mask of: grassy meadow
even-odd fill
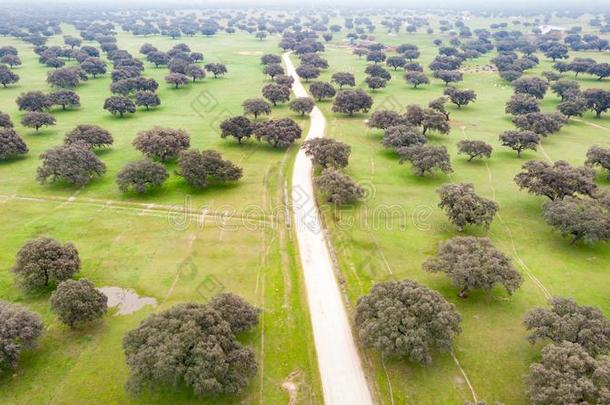
[[[482,69],[496,53],[492,53],[464,63],[464,79],[456,87],[474,89],[477,95],[476,102],[460,109],[447,103],[452,129],[449,135],[431,134],[429,144],[447,146],[455,173],[415,176],[407,163],[399,165],[397,155],[381,146],[382,131],[367,128],[365,121],[370,114],[358,114],[351,117],[331,113],[332,102],[319,103],[329,120],[327,136],[346,142],[353,148],[350,163],[346,171],[367,190],[365,202],[354,207],[337,210],[332,209],[320,198],[344,280],[344,286],[352,311],[358,298],[368,292],[374,283],[391,279],[411,279],[438,291],[454,305],[462,317],[462,332],[454,343],[455,361],[450,353],[436,353],[430,366],[422,367],[400,359],[381,361],[381,357],[372,351],[364,351],[365,360],[372,369],[383,404],[458,404],[474,399],[465,376],[470,382],[477,398],[507,404],[521,404],[526,402],[522,377],[539,354],[542,344],[531,346],[526,340],[526,332],[521,322],[527,310],[546,303],[545,289],[550,295],[574,297],[579,303],[599,307],[610,317],[610,252],[607,244],[573,246],[544,222],[541,216],[544,199],[519,190],[513,179],[526,160],[565,160],[574,165],[582,165],[590,145],[610,146],[610,115],[597,120],[589,111],[578,121],[574,119],[559,132],[544,138],[538,152],[528,151],[519,159],[514,151],[500,145],[498,134],[514,127],[504,109],[513,89],[494,72]],[[525,282],[512,298],[499,286],[489,294],[473,291],[466,300],[457,297],[458,290],[445,275],[425,273],[421,266],[425,259],[435,254],[439,243],[460,234],[438,206],[437,188],[447,182],[472,182],[478,194],[498,202],[500,210],[488,232],[469,227],[461,234],[489,237],[496,246],[511,258],[516,269],[522,273]],[[415,90],[403,80],[403,72],[390,70],[393,77],[386,87],[369,93],[374,99],[373,110],[381,109],[403,111],[407,104],[427,105],[429,101],[442,95],[444,84],[433,77],[427,66],[437,53],[432,40],[442,35],[425,33],[389,35],[378,30],[375,40],[388,45],[410,43],[418,45],[421,52],[420,62],[432,83]],[[330,67],[320,80],[329,80],[333,72],[348,71],[355,74],[358,87],[366,88],[364,70],[368,62],[352,54],[338,35],[325,52]],[[457,154],[456,142],[461,139],[484,140],[495,148],[490,160],[467,162],[467,157]],[[586,74],[577,78],[583,89],[594,87],[610,88],[610,80],[599,81]],[[591,57],[600,62],[610,62],[608,53],[570,51],[571,57]],[[526,74],[535,76],[552,69],[552,62],[538,52],[541,64]],[[549,90],[541,104],[543,111],[553,111],[560,99]],[[494,19],[474,19],[466,23],[471,29],[490,26]],[[550,24],[568,27],[587,23],[584,17],[581,21],[558,19]],[[608,189],[607,175],[598,170],[597,183],[602,189]]]
[[[121,119],[102,109],[104,99],[110,95],[110,73],[83,83],[76,90],[81,99],[81,107],[70,111],[52,110],[58,125],[35,132],[18,124],[23,114],[17,110],[15,99],[20,93],[32,90],[52,91],[45,81],[48,69],[38,62],[31,45],[6,37],[0,43],[16,47],[24,64],[14,70],[22,78],[18,84],[2,90],[0,110],[9,114],[31,151],[22,159],[0,163],[0,266],[0,299],[21,303],[42,315],[46,327],[37,349],[25,352],[17,371],[0,376],[0,404],[129,403],[138,404],[201,403],[200,399],[184,392],[147,392],[133,398],[123,390],[128,371],[121,346],[122,337],[153,311],[164,310],[179,302],[204,302],[219,292],[235,292],[263,309],[258,328],[244,335],[242,341],[256,351],[260,369],[245,392],[237,397],[206,399],[203,403],[287,403],[290,395],[281,385],[288,380],[298,387],[297,398],[301,403],[319,403],[321,394],[307,308],[291,234],[285,224],[285,188],[297,146],[282,151],[252,140],[240,146],[233,140],[219,138],[218,124],[228,116],[241,114],[243,99],[258,96],[266,79],[261,72],[260,54],[277,51],[276,40],[261,41],[243,34],[171,39],[163,37],[138,37],[119,31],[117,44],[139,58],[139,46],[148,41],[163,51],[182,41],[205,55],[205,62],[224,62],[230,72],[223,78],[209,77],[176,90],[163,81],[169,70],[146,63],[143,75],[158,80],[161,106],[149,111],[142,109]],[[74,332],[59,322],[49,310],[49,293],[26,295],[16,287],[9,270],[22,243],[39,235],[49,235],[61,241],[72,241],[78,249],[83,263],[79,277],[88,278],[98,286],[114,286],[133,289],[141,296],[156,298],[158,308],[146,307],[128,316],[105,315],[102,322]],[[167,165],[171,175],[162,189],[142,196],[132,193],[120,193],[115,182],[116,173],[127,163],[142,157],[130,144],[138,132],[156,125],[184,129],[190,134],[192,148],[214,149],[243,168],[244,177],[234,184],[209,187],[201,191],[189,188],[174,172],[175,163]],[[63,136],[78,124],[98,124],[113,133],[115,144],[98,155],[107,167],[107,173],[82,189],[38,184],[35,179],[39,153],[63,142]],[[291,113],[285,105],[274,108],[273,117],[290,115],[307,130],[307,120]],[[79,34],[72,26],[62,25],[64,34]],[[62,44],[62,35],[50,38],[49,44]]]
[[[90,80],[77,87],[82,106],[70,111],[52,110],[58,125],[35,132],[18,124],[22,116],[14,100],[23,91],[52,89],[45,83],[47,68],[40,64],[30,45],[5,36],[0,44],[16,46],[24,65],[15,68],[21,82],[0,91],[0,110],[9,114],[31,151],[26,157],[0,165],[0,299],[21,303],[42,315],[46,328],[37,348],[24,353],[17,371],[0,375],[0,403],[21,404],[115,403],[120,404],[210,403],[279,404],[290,401],[281,384],[289,380],[298,386],[297,404],[322,403],[317,364],[293,232],[286,225],[286,194],[297,144],[285,151],[251,140],[242,145],[219,136],[218,125],[225,117],[240,114],[243,99],[259,96],[261,87],[270,81],[262,75],[258,57],[265,53],[280,53],[277,35],[261,41],[244,34],[184,37],[174,40],[161,36],[139,37],[118,31],[118,46],[139,57],[138,48],[147,41],[163,51],[182,41],[205,56],[205,62],[224,62],[230,72],[223,78],[209,77],[176,90],[162,80],[169,70],[145,63],[144,76],[157,79],[162,106],[118,119],[101,108],[110,91],[110,74]],[[430,144],[447,146],[455,173],[415,177],[408,164],[399,165],[397,155],[381,147],[382,132],[366,127],[367,113],[349,117],[331,112],[332,101],[317,103],[328,119],[327,136],[351,144],[352,152],[347,172],[367,189],[367,199],[357,206],[335,210],[319,199],[333,245],[349,310],[378,281],[409,278],[438,291],[462,314],[462,333],[455,341],[452,353],[435,353],[432,365],[423,368],[401,359],[382,360],[375,352],[363,350],[363,358],[381,404],[460,404],[474,397],[513,405],[526,402],[522,378],[531,362],[537,359],[542,345],[530,346],[521,322],[526,311],[545,304],[547,295],[574,297],[579,303],[600,307],[610,317],[610,253],[606,244],[572,246],[541,219],[543,199],[518,190],[513,178],[527,159],[564,160],[580,166],[590,145],[610,146],[610,115],[595,119],[590,112],[545,139],[537,152],[526,151],[520,160],[514,151],[499,145],[498,134],[513,127],[503,108],[513,89],[494,72],[481,69],[496,52],[465,63],[462,87],[476,90],[477,101],[459,110],[449,103],[452,130],[449,135],[430,135]],[[121,337],[151,313],[185,301],[204,302],[219,291],[236,292],[263,309],[259,327],[240,338],[256,350],[260,369],[242,396],[199,400],[181,389],[178,393],[162,390],[129,397],[123,387],[128,372],[121,347]],[[76,244],[83,262],[80,274],[100,286],[132,288],[141,296],[156,298],[158,304],[125,316],[105,315],[103,321],[73,332],[49,312],[48,293],[29,295],[19,291],[9,270],[21,244],[41,234]],[[439,243],[459,234],[437,206],[436,188],[447,182],[471,182],[479,195],[496,200],[501,208],[488,232],[470,227],[463,234],[487,236],[509,257],[525,279],[522,287],[511,297],[500,287],[487,294],[475,291],[464,301],[445,276],[423,272],[422,261],[435,253]],[[142,157],[130,144],[137,133],[157,125],[188,130],[194,149],[214,149],[243,168],[244,177],[236,184],[209,187],[202,191],[191,189],[173,172],[161,189],[143,196],[119,192],[114,177],[126,163]],[[98,153],[108,172],[82,189],[36,183],[39,153],[63,142],[64,134],[79,124],[98,124],[113,133],[115,145]],[[417,44],[431,84],[415,90],[404,82],[402,70],[393,71],[388,87],[370,93],[375,100],[373,108],[402,110],[411,103],[425,104],[441,95],[445,86],[426,69],[438,51],[431,41],[441,34],[387,34],[376,19],[375,40],[388,45]],[[352,54],[342,29],[327,46],[323,55],[331,65],[319,79],[328,81],[334,71],[354,72],[359,87],[364,87],[366,61]],[[469,162],[457,153],[456,142],[463,138],[484,140],[494,146],[491,160]],[[299,122],[305,134],[309,123],[283,106],[274,107],[272,117],[290,116]],[[577,77],[582,87],[610,87],[610,79],[600,82],[586,75]],[[560,99],[549,91],[542,103],[543,111],[553,111]],[[475,18],[466,23],[473,29],[485,27],[501,19]],[[571,57],[588,56],[610,63],[609,53],[570,52]],[[531,76],[551,69],[552,62],[539,54],[542,63],[527,74]],[[587,22],[555,18],[551,24],[569,27]],[[608,189],[607,177],[599,172],[597,184]],[[73,26],[63,25],[63,34],[78,34]],[[52,37],[49,44],[62,44],[62,35]],[[433,28],[438,31],[438,17],[430,16]],[[177,211],[169,214],[166,206],[175,206]]]

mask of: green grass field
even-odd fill
[[[0,402],[8,404],[75,403],[201,403],[190,394],[160,391],[130,398],[123,389],[128,374],[121,345],[122,336],[154,310],[162,310],[182,301],[204,302],[219,292],[235,292],[263,309],[260,326],[243,337],[244,343],[256,349],[260,370],[243,395],[204,401],[210,403],[279,403],[288,401],[288,393],[280,387],[288,377],[299,387],[298,399],[304,403],[319,403],[320,393],[315,355],[302,285],[291,234],[285,225],[284,189],[297,147],[279,151],[253,140],[243,145],[219,137],[218,126],[225,117],[240,114],[242,100],[258,96],[266,78],[261,74],[260,54],[277,51],[275,41],[260,41],[245,35],[185,38],[175,41],[160,37],[138,37],[119,32],[118,45],[136,56],[143,42],[151,42],[160,49],[168,49],[180,41],[205,54],[206,61],[223,61],[230,69],[225,78],[209,78],[176,90],[165,84],[166,69],[146,64],[145,76],[157,79],[162,106],[152,111],[141,110],[121,120],[102,109],[104,99],[109,96],[110,75],[87,81],[77,88],[82,107],[71,111],[53,110],[58,125],[36,132],[19,126],[21,115],[14,100],[22,91],[52,89],[45,83],[47,69],[39,63],[29,44],[4,37],[1,44],[17,46],[24,65],[14,70],[22,77],[18,85],[3,90],[0,111],[9,113],[31,151],[25,158],[0,164],[0,231],[5,235],[0,242],[0,298],[23,304],[41,314],[46,326],[38,348],[25,353],[16,372],[0,377]],[[49,294],[27,295],[18,290],[8,269],[13,265],[15,254],[24,242],[39,235],[49,235],[62,241],[71,241],[78,247],[83,263],[79,277],[86,277],[99,286],[115,286],[135,289],[138,295],[157,298],[158,308],[147,307],[129,316],[105,316],[102,323],[75,332],[62,325],[48,309]],[[189,188],[173,173],[175,165],[168,165],[172,175],[161,190],[142,196],[119,192],[114,177],[125,164],[142,156],[130,143],[137,133],[157,125],[188,130],[192,146],[199,149],[213,148],[243,168],[244,176],[237,184],[211,187],[201,191]],[[64,133],[83,123],[97,124],[109,130],[116,140],[112,148],[98,154],[107,167],[107,174],[80,190],[56,185],[40,185],[34,180],[40,152],[63,142]],[[307,121],[291,113],[285,105],[276,107],[272,116],[292,116],[307,130]],[[198,217],[180,215],[185,209],[199,213],[204,209],[209,213],[203,224]],[[150,204],[176,207],[174,211],[151,208]],[[64,33],[78,35],[72,26],[62,26]],[[50,39],[50,43],[61,44],[61,35]]]
[[[258,57],[264,53],[279,53],[277,35],[261,41],[245,34],[187,37],[176,40],[158,36],[136,37],[119,31],[118,46],[139,57],[139,46],[148,41],[163,51],[182,41],[205,55],[205,62],[221,61],[229,67],[226,78],[209,78],[176,90],[163,82],[168,69],[146,64],[145,76],[157,79],[162,106],[118,119],[102,109],[104,99],[109,96],[110,75],[87,81],[77,88],[82,107],[71,111],[53,110],[58,125],[36,133],[17,124],[22,116],[13,100],[23,91],[52,89],[45,83],[47,68],[38,62],[30,44],[4,37],[0,43],[17,47],[24,65],[14,70],[22,77],[18,85],[0,90],[0,111],[9,113],[31,151],[25,158],[0,164],[0,269],[0,299],[21,303],[42,315],[46,329],[37,348],[23,354],[18,370],[0,376],[0,403],[14,404],[125,403],[202,403],[185,391],[176,393],[163,390],[130,397],[122,387],[128,375],[120,339],[150,313],[187,301],[204,302],[219,291],[236,292],[263,309],[259,327],[241,339],[256,350],[260,371],[240,397],[205,399],[204,403],[288,404],[289,395],[281,386],[288,379],[298,385],[298,404],[322,403],[315,353],[293,232],[286,225],[286,191],[297,144],[284,152],[252,140],[243,145],[219,138],[218,125],[227,116],[240,114],[242,100],[260,95],[260,88],[269,81],[262,75]],[[519,190],[512,179],[527,159],[562,159],[581,166],[590,145],[610,146],[610,115],[597,120],[590,113],[543,140],[543,149],[525,152],[522,158],[499,144],[498,133],[513,127],[503,108],[513,91],[496,73],[476,70],[487,63],[494,53],[466,63],[463,86],[477,91],[477,102],[459,110],[450,104],[452,132],[448,135],[431,135],[431,144],[448,146],[455,172],[450,176],[439,174],[422,178],[413,175],[408,164],[398,165],[398,157],[381,146],[381,132],[366,127],[367,113],[349,117],[332,113],[330,100],[318,104],[328,119],[327,136],[346,142],[353,148],[348,172],[369,190],[367,200],[355,207],[333,210],[319,199],[337,256],[350,311],[376,281],[409,278],[441,292],[461,313],[463,333],[454,342],[454,355],[435,352],[433,364],[422,368],[399,358],[383,362],[375,352],[363,351],[363,359],[376,384],[373,388],[382,404],[460,404],[473,397],[466,381],[467,376],[478,398],[508,404],[525,403],[522,378],[531,362],[538,358],[541,345],[530,346],[521,322],[528,309],[545,304],[545,294],[574,297],[579,303],[598,306],[610,317],[610,253],[606,244],[572,246],[541,219],[543,199]],[[106,315],[101,322],[75,332],[62,325],[48,309],[48,292],[30,296],[18,290],[9,271],[20,245],[39,234],[75,243],[83,261],[80,277],[86,277],[99,286],[134,288],[140,296],[155,297],[160,304],[126,316]],[[446,277],[424,273],[420,264],[435,252],[438,243],[458,234],[438,207],[436,189],[446,182],[473,182],[478,194],[498,201],[501,210],[488,232],[469,228],[463,233],[490,237],[524,276],[523,286],[510,298],[500,287],[488,294],[474,292],[464,301]],[[143,196],[119,193],[114,177],[125,164],[142,156],[130,144],[138,132],[157,125],[188,130],[193,148],[215,149],[244,169],[244,177],[236,184],[210,187],[201,192],[190,188],[174,172],[161,190]],[[80,190],[56,185],[40,185],[34,180],[40,152],[62,143],[64,134],[77,124],[97,124],[112,132],[116,144],[98,155],[107,166],[107,174]],[[434,78],[429,86],[414,90],[404,82],[400,69],[384,89],[371,93],[375,101],[373,109],[401,109],[413,103],[425,104],[442,94],[444,86]],[[363,89],[366,62],[351,54],[341,31],[322,54],[331,64],[320,80],[328,80],[335,71],[352,71]],[[377,23],[376,41],[389,45],[413,42],[423,53],[419,61],[425,68],[436,54],[432,36],[423,33],[387,35]],[[491,160],[470,162],[456,152],[456,141],[467,138],[484,140],[495,147]],[[151,204],[208,212],[202,225],[195,216],[181,217]],[[307,131],[308,122],[281,105],[273,109],[273,117],[291,116]],[[599,82],[586,76],[577,78],[582,87],[610,87],[610,80]],[[559,99],[549,91],[542,104],[544,111],[553,111]],[[610,54],[570,52],[571,56],[591,56],[599,62],[610,62]],[[477,18],[467,22],[472,30],[499,20]],[[538,75],[552,66],[541,54],[541,64],[527,74]],[[551,23],[568,27],[587,22],[555,18]],[[609,182],[600,172],[596,183],[607,190]],[[75,27],[64,25],[64,34],[77,34]],[[62,44],[62,36],[54,36],[49,43]],[[391,219],[378,216],[393,211]]]
[[[531,159],[565,160],[575,165],[582,165],[590,145],[610,146],[610,116],[597,119],[589,112],[578,122],[572,121],[558,133],[545,137],[538,152],[528,151],[519,160],[515,152],[500,145],[498,135],[513,125],[503,109],[513,89],[494,72],[475,71],[495,55],[487,56],[465,63],[463,80],[458,87],[476,90],[477,102],[459,110],[449,103],[452,132],[448,135],[431,135],[430,144],[444,145],[449,149],[454,170],[450,176],[438,174],[421,178],[412,174],[409,164],[399,165],[398,156],[381,146],[382,131],[369,129],[365,124],[368,115],[343,116],[331,113],[331,102],[321,103],[322,108],[329,120],[329,136],[352,145],[352,154],[347,172],[364,186],[369,196],[362,205],[336,211],[325,205],[325,217],[332,236],[352,310],[358,298],[368,292],[374,283],[390,279],[412,279],[438,291],[455,306],[462,317],[462,333],[454,342],[454,353],[479,399],[516,405],[526,402],[522,378],[531,362],[537,359],[542,345],[532,346],[525,340],[526,332],[521,324],[524,314],[531,308],[546,304],[545,294],[532,278],[536,279],[553,295],[574,297],[579,303],[600,307],[609,317],[610,253],[606,244],[572,246],[541,219],[543,199],[519,190],[513,180],[524,162]],[[474,228],[467,229],[464,234],[490,237],[494,244],[511,258],[525,279],[522,287],[510,298],[501,287],[488,294],[475,292],[466,301],[457,297],[458,291],[444,275],[425,273],[421,267],[424,260],[435,253],[438,243],[459,234],[438,206],[437,188],[447,182],[467,182],[475,184],[476,193],[499,202],[500,211],[488,232]],[[437,353],[428,368],[410,364],[403,359],[393,359],[382,364],[380,356],[372,352],[365,352],[366,361],[374,371],[377,387],[385,404],[460,404],[473,398],[464,376],[449,353]],[[404,82],[401,71],[392,72],[393,77],[386,88],[370,93],[375,101],[373,109],[403,110],[407,104],[423,104],[443,94],[444,83],[432,78],[427,66],[437,53],[431,41],[439,35],[401,33],[396,36],[378,33],[375,40],[385,44],[412,43],[418,45],[422,54],[419,61],[431,79],[431,85],[413,89]],[[330,45],[325,54],[331,67],[321,80],[328,80],[335,71],[349,71],[355,74],[360,87],[364,88],[366,62],[351,54],[350,48]],[[468,162],[466,157],[457,155],[456,142],[461,139],[480,139],[493,145],[494,151],[490,160]],[[597,87],[610,88],[610,81],[578,76],[582,88]],[[571,57],[591,57],[600,62],[610,61],[608,53],[570,52]],[[560,99],[549,91],[542,104],[543,111],[553,111]],[[551,69],[552,62],[540,54],[541,64],[527,74],[536,75]],[[471,28],[486,27],[495,20],[477,19],[467,22]],[[597,185],[608,190],[607,176],[599,172]],[[555,25],[570,26],[587,23],[558,20]]]

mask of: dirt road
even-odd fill
[[[312,162],[300,149],[295,161],[292,178],[292,189],[294,224],[305,282],[319,368],[322,382],[325,404],[330,405],[369,405],[373,403],[341,295],[327,244],[326,235],[322,227],[319,213],[314,198],[312,179]],[[323,137],[326,125],[325,115],[315,106],[310,116],[311,121],[307,139]],[[297,97],[308,97],[307,93],[300,81],[287,52],[282,56],[288,72],[295,80],[292,90]]]

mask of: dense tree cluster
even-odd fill
[[[249,380],[258,370],[254,351],[241,345],[235,335],[258,324],[256,310],[242,300],[231,297],[217,297],[207,304],[199,304],[189,303],[176,305],[169,309],[149,316],[135,329],[127,333],[123,340],[123,346],[130,373],[127,388],[136,393],[145,388],[154,389],[160,387],[174,388],[184,386],[191,390],[198,396],[209,396],[240,393],[247,385]]]

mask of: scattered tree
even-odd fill
[[[313,99],[309,97],[300,97],[291,101],[289,105],[290,109],[302,115],[311,113],[315,105],[315,103]]]
[[[451,183],[440,187],[437,191],[440,197],[439,207],[445,210],[450,222],[457,226],[459,232],[463,231],[466,225],[481,225],[486,229],[488,229],[499,207],[497,203],[493,201],[479,196],[475,193],[473,184],[467,183]]]
[[[264,86],[262,90],[262,96],[268,100],[275,106],[279,103],[287,102],[290,98],[290,90],[288,87],[280,85],[273,83]]]
[[[542,161],[536,161],[532,160],[525,163],[522,167],[523,171],[515,176],[514,180],[521,189],[527,189],[529,193],[546,196],[551,200],[555,200],[562,199],[567,196],[573,196],[577,193],[592,196],[597,188],[594,182],[595,173],[590,167],[573,167],[568,162],[560,160],[552,164]]]
[[[155,127],[149,130],[140,132],[133,142],[134,147],[148,157],[152,159],[156,159],[165,162],[175,159],[179,155],[181,151],[188,149],[190,145],[190,138],[187,132],[181,129],[176,129],[159,127]]]
[[[533,344],[540,340],[550,340],[557,344],[563,341],[579,344],[592,356],[607,355],[610,350],[610,322],[598,308],[578,305],[572,298],[554,297],[549,300],[550,309],[542,308],[535,308],[527,313],[524,320],[525,328],[532,333],[527,338]]]
[[[356,112],[362,111],[367,112],[372,106],[373,102],[372,98],[361,89],[356,89],[354,90],[342,90],[337,94],[332,107],[332,111],[335,112],[345,113],[351,116]]]
[[[364,196],[364,189],[361,187],[348,176],[333,168],[328,168],[323,171],[321,175],[315,178],[315,183],[326,196],[327,201],[336,205],[354,204]]]
[[[188,84],[189,82],[189,78],[185,74],[173,72],[165,76],[165,81],[169,84],[173,85],[175,89],[179,88],[179,86]]]
[[[353,74],[348,72],[337,72],[332,75],[331,80],[331,81],[337,84],[341,88],[344,86],[351,86],[351,87],[355,86],[355,78]]]
[[[86,279],[82,279],[77,281],[68,279],[60,283],[52,294],[50,300],[51,309],[60,319],[64,323],[72,327],[99,319],[107,310],[107,298],[103,293],[96,289],[93,283]]]
[[[222,76],[227,73],[227,69],[225,65],[220,63],[209,63],[204,66],[205,70],[213,74],[215,78],[219,78],[217,77]]]
[[[420,145],[416,145],[397,149],[396,151],[400,157],[400,164],[404,164],[404,161],[409,161],[412,165],[413,169],[418,176],[422,176],[427,172],[432,173],[435,169],[447,174],[453,172],[451,167],[450,160],[446,147],[442,146]]]
[[[454,82],[458,82],[463,80],[463,75],[460,71],[454,70],[438,70],[434,71],[434,77],[439,79],[443,81],[444,82],[446,86],[450,83]]]
[[[66,110],[67,107],[80,107],[80,98],[74,91],[70,90],[59,90],[53,92],[48,95],[49,99],[53,105],[58,105],[62,107],[62,110]]]
[[[33,111],[29,111],[22,117],[21,123],[23,126],[33,128],[37,131],[43,126],[50,126],[55,125],[56,120],[50,113],[44,112]]]
[[[83,142],[77,142],[72,144],[57,146],[42,153],[40,157],[42,164],[37,171],[37,179],[42,184],[49,182],[53,183],[58,182],[63,182],[74,186],[81,187],[87,184],[94,178],[103,175],[106,170],[106,166],[94,153],[89,150],[89,145]]]
[[[548,82],[538,77],[523,77],[512,82],[514,89],[517,94],[527,94],[539,99],[543,99],[548,87]]]
[[[166,181],[169,176],[166,169],[162,164],[154,162],[148,159],[143,159],[138,161],[128,163],[117,175],[117,183],[120,191],[125,192],[132,190],[138,193],[145,193],[151,189],[160,187]]]
[[[368,76],[365,80],[366,83],[369,88],[373,91],[377,89],[386,87],[386,80],[380,77],[372,76]]]
[[[399,125],[391,126],[385,129],[382,141],[382,143],[385,147],[396,151],[401,148],[425,144],[427,142],[427,138],[415,127],[408,125],[401,124]]]
[[[19,81],[20,77],[8,68],[4,66],[0,66],[0,83],[4,86],[2,87],[7,87],[8,85],[16,83]]]
[[[40,91],[32,91],[23,93],[15,100],[18,106],[20,111],[30,111],[41,112],[48,109],[52,106],[52,102],[47,95]]]
[[[295,121],[289,118],[282,118],[281,119],[265,121],[261,123],[254,128],[254,134],[257,139],[265,141],[274,147],[279,147],[284,148],[292,145],[295,141],[301,137],[302,131],[301,129]]]
[[[583,97],[585,98],[588,108],[595,112],[597,119],[610,108],[610,90],[600,89],[588,89],[583,92]]]
[[[365,346],[373,348],[381,353],[383,357],[392,356],[404,356],[414,363],[428,364],[432,361],[431,354],[435,349],[450,350],[453,338],[461,332],[459,324],[461,319],[453,305],[449,303],[437,292],[410,280],[390,281],[376,284],[368,295],[362,297],[358,300],[355,319],[357,334]]]
[[[0,128],[0,161],[12,159],[21,155],[27,154],[29,150],[26,144],[23,140],[12,128],[5,128]]]
[[[306,64],[303,64],[296,68],[296,73],[307,82],[311,79],[314,79],[320,76],[320,69],[315,66]]]
[[[444,272],[460,290],[458,297],[467,298],[468,292],[474,289],[481,289],[489,292],[495,284],[501,284],[510,296],[523,282],[522,276],[514,269],[509,258],[496,248],[488,238],[467,236],[469,237],[455,237],[441,244],[436,255],[426,260],[423,265],[424,270],[432,272]]]
[[[517,128],[523,131],[531,131],[543,136],[559,131],[566,122],[566,117],[559,113],[546,113],[534,112],[514,116],[512,120]]]
[[[407,71],[404,76],[405,81],[410,84],[413,85],[413,88],[416,88],[421,85],[429,84],[430,82],[428,78],[423,72],[411,71]]]
[[[112,115],[118,115],[122,118],[125,113],[135,113],[136,109],[135,103],[132,100],[125,96],[111,96],[105,100],[103,108],[108,111],[112,113]]]
[[[55,87],[66,88],[73,88],[79,85],[82,80],[88,80],[83,70],[79,67],[66,67],[57,69],[56,69],[48,74],[47,81],[49,84]]]
[[[243,109],[244,107],[244,114],[250,114],[254,115],[255,120],[261,114],[269,115],[271,112],[271,106],[268,102],[261,98],[254,98],[245,100],[242,104]]]
[[[469,162],[476,158],[490,158],[492,151],[492,146],[488,144],[483,141],[475,140],[460,140],[457,145],[459,154],[464,154],[469,156]]]
[[[573,245],[582,240],[590,243],[594,243],[600,241],[604,242],[610,240],[610,197],[602,195],[597,198],[592,199],[567,196],[562,199],[556,199],[545,204],[544,209],[543,217],[545,221],[556,229],[563,235],[567,235],[572,236],[571,244]]]
[[[505,111],[507,114],[518,115],[533,113],[538,113],[540,109],[538,102],[536,98],[530,95],[517,93],[517,94],[512,95],[510,100],[506,104]]]
[[[61,282],[71,278],[80,270],[80,261],[78,252],[74,246],[70,243],[63,244],[49,237],[39,237],[26,242],[17,253],[15,266],[10,269],[15,275],[18,286],[19,285],[27,291],[31,291],[50,286],[54,286]]]
[[[188,150],[180,153],[178,161],[179,170],[178,174],[183,177],[190,186],[197,188],[202,188],[207,187],[210,182],[219,182],[238,181],[242,176],[242,169],[230,161],[222,159],[221,154],[213,150],[206,150],[202,151],[192,150]]]
[[[521,157],[522,150],[530,149],[536,151],[538,146],[540,142],[540,136],[532,131],[520,131],[510,130],[506,131],[499,135],[499,138],[503,146],[507,146],[516,151],[517,151],[518,157]]]
[[[566,79],[559,79],[550,85],[552,91],[560,97],[562,102],[570,95],[578,93],[580,90],[580,86],[577,81]]]
[[[253,124],[247,117],[243,116],[235,116],[229,118],[225,120],[220,124],[221,134],[221,138],[226,138],[227,136],[231,136],[237,139],[241,145],[243,139],[249,138],[252,134],[254,129]]]
[[[470,103],[475,101],[477,97],[475,92],[473,90],[463,89],[458,89],[454,87],[449,87],[445,89],[444,94],[449,97],[449,100],[458,107],[458,109],[469,104]]]
[[[144,106],[148,111],[152,107],[156,107],[160,105],[160,98],[155,92],[151,91],[144,90],[142,91],[137,91],[135,94],[135,104],[138,106]]]
[[[584,348],[578,344],[567,342],[548,345],[542,349],[542,360],[538,363],[534,363],[530,366],[529,373],[525,378],[527,389],[527,395],[531,404],[535,405],[558,404],[566,405],[571,404],[603,404],[607,399],[610,388],[610,360],[606,357],[595,358],[588,354]]]
[[[407,123],[406,118],[402,116],[398,113],[394,111],[390,110],[377,110],[371,114],[371,116],[367,123],[368,126],[372,128],[384,129],[388,128],[392,126],[403,125]]]
[[[344,143],[333,139],[323,138],[314,138],[304,142],[302,147],[304,150],[306,155],[312,159],[313,163],[319,165],[324,168],[332,167],[337,168],[346,167],[348,164],[351,147]]]
[[[587,159],[586,161],[586,165],[591,166],[599,165],[602,168],[608,171],[608,177],[610,180],[610,149],[593,145],[595,146],[590,147],[586,155]]]
[[[110,133],[110,132],[96,125],[82,124],[74,128],[74,129],[67,133],[64,139],[64,143],[68,145],[78,143],[85,144],[90,148],[100,148],[112,145],[113,143],[113,138]]]
[[[333,86],[329,83],[323,82],[314,82],[310,84],[309,90],[313,97],[320,101],[327,98],[331,98],[336,95],[336,91]]]
[[[7,369],[12,370],[16,369],[18,365],[21,353],[25,349],[29,349],[34,348],[37,340],[43,331],[43,323],[40,316],[19,305],[0,300],[0,325],[4,326],[0,330],[0,372]]]

